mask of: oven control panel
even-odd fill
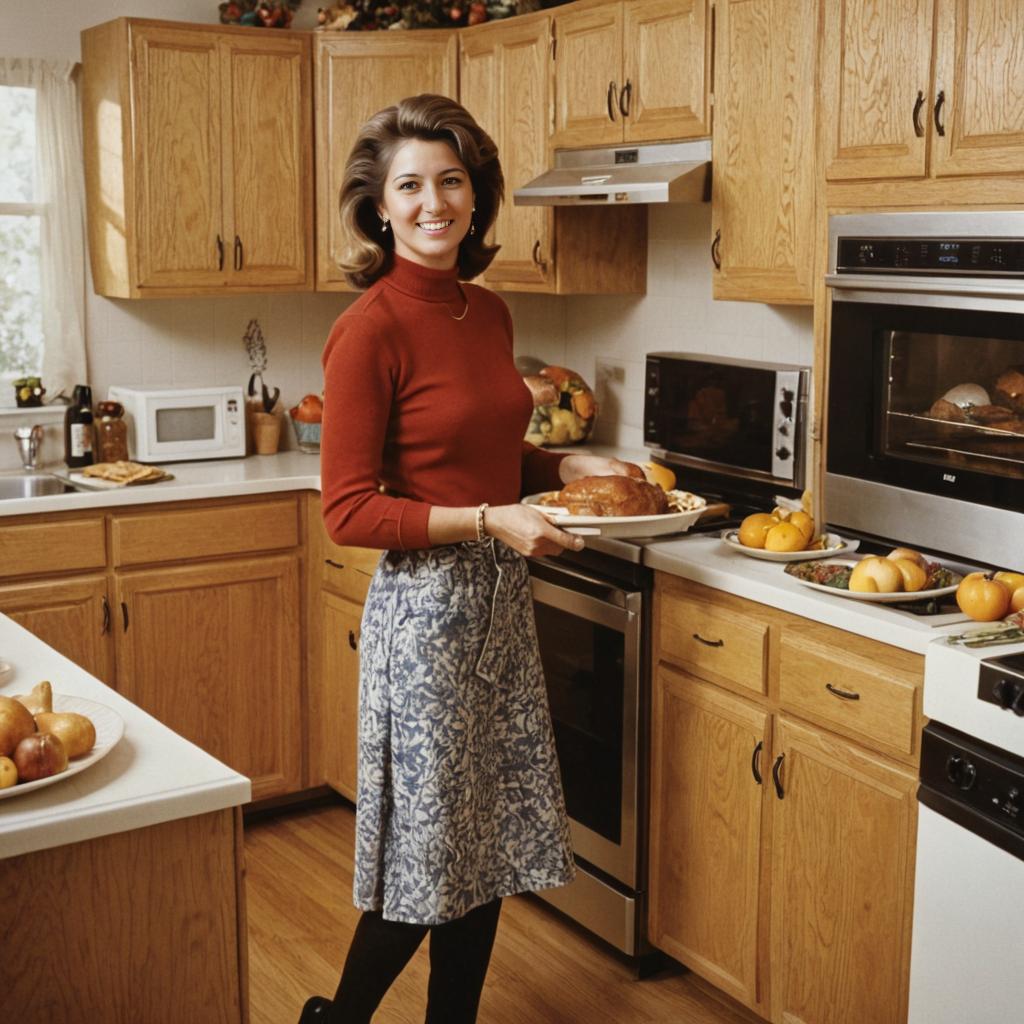
[[[836,273],[911,273],[917,275],[962,275],[966,276],[989,275],[1001,277],[1024,277],[1024,239],[955,239],[871,238],[839,237]]]
[[[977,695],[979,700],[989,702],[1024,719],[1024,653],[997,658],[986,659],[981,662]]]

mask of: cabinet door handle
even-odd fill
[[[919,138],[924,137],[924,126],[920,117],[921,111],[925,101],[925,97],[923,91],[919,91],[913,109],[912,118],[915,136]]]
[[[532,251],[532,262],[542,271],[547,271],[547,261],[541,258],[541,243],[539,239],[535,241]]]
[[[855,701],[860,699],[860,694],[853,691],[843,690],[833,686],[831,683],[825,683],[826,690],[842,700]]]
[[[103,616],[102,620],[101,635],[106,635],[110,632],[111,622],[111,610],[109,600],[105,594],[102,599]]]
[[[619,98],[619,111],[624,118],[630,116],[632,85],[630,79],[627,79]]]
[[[712,261],[716,270],[721,270],[720,246],[721,238],[721,229],[717,229],[711,247],[711,255]]]
[[[129,616],[127,604],[123,600],[120,604],[121,606],[123,626],[123,632],[127,631],[129,624]]]
[[[751,761],[751,769],[754,780],[758,785],[762,785],[762,776],[760,770],[760,757],[763,747],[763,741],[758,741],[753,751]]]
[[[234,245],[233,266],[236,271],[241,271],[243,267],[243,257],[244,257],[242,245],[240,238],[236,234],[234,241]]]
[[[782,763],[786,754],[782,753],[776,759],[773,764],[772,771],[772,775],[777,795],[780,800],[784,798],[784,791],[780,775]]]
[[[348,630],[348,642],[350,647],[353,651],[357,651],[357,638],[353,630]]]
[[[933,115],[936,132],[940,137],[945,135],[945,127],[941,119],[941,114],[945,99],[944,90],[940,90],[938,94],[934,108]]]
[[[224,268],[224,257],[225,253],[223,240],[219,234],[216,237],[216,245],[218,256],[218,271],[222,271]]]
[[[325,558],[325,564],[337,569],[343,569],[346,567],[341,563],[337,562],[329,558]]]
[[[724,646],[724,639],[709,640],[696,633],[692,633],[692,638],[707,646],[719,648]]]
[[[613,80],[609,82],[606,101],[607,103],[607,110],[609,118],[612,122],[616,122],[615,111],[615,103],[616,84]]]

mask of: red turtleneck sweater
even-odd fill
[[[531,394],[513,364],[512,323],[506,304],[489,290],[457,281],[457,271],[436,271],[394,255],[392,268],[337,319],[324,350],[325,396],[321,449],[322,505],[326,529],[336,543],[387,549],[428,548],[428,518],[431,505],[452,507],[511,504],[527,494],[561,487],[557,466],[565,456],[543,451],[522,440],[532,412]]]

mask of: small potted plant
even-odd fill
[[[257,454],[275,454],[279,447],[281,422],[276,410],[280,393],[280,388],[269,389],[263,379],[263,373],[266,369],[268,361],[264,336],[257,320],[252,318],[248,325],[243,339],[249,359],[251,373],[247,390],[247,414],[253,446]]]

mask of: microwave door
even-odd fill
[[[177,457],[207,453],[218,454],[224,450],[224,426],[222,404],[219,400],[198,397],[178,399],[169,403],[155,402],[151,405],[148,424],[153,456]]]

